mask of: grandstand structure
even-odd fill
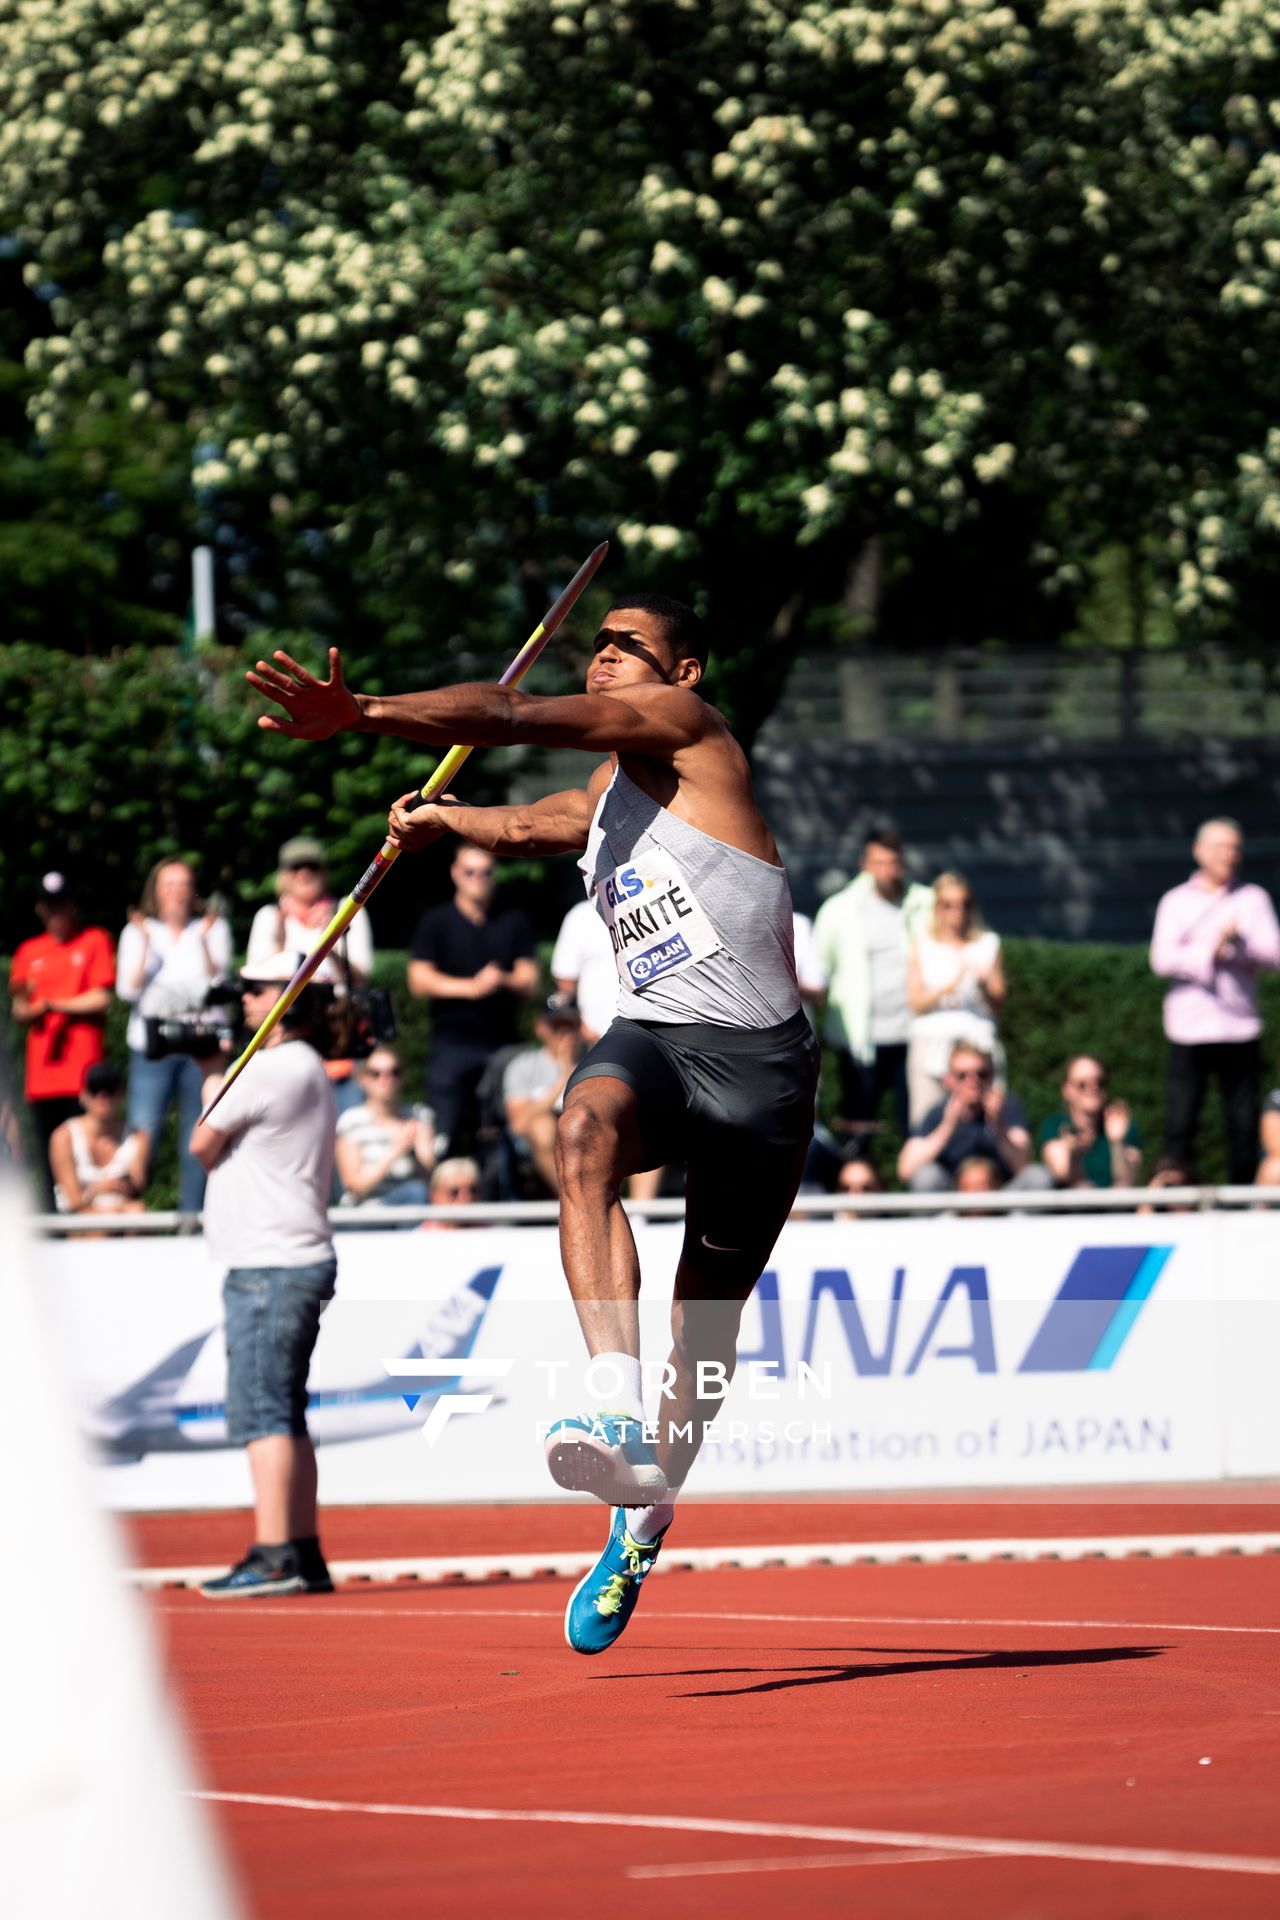
[[[864,830],[873,821],[892,823],[905,839],[913,877],[927,879],[956,866],[973,884],[988,922],[1008,937],[1146,943],[1160,895],[1188,876],[1194,829],[1213,813],[1236,818],[1246,835],[1247,877],[1280,895],[1280,672],[1272,663],[1225,654],[1061,650],[1043,654],[936,652],[926,655],[825,652],[798,655],[780,702],[754,741],[752,760],[758,794],[789,871],[796,907],[808,914],[858,870]],[[586,780],[591,760],[580,753],[513,749],[504,753],[513,797],[526,799]],[[576,682],[550,662],[538,691],[571,691]],[[567,904],[577,893],[567,868],[560,879]]]
[[[989,922],[1007,935],[1140,943],[1148,939],[1158,896],[1187,877],[1194,828],[1211,813],[1234,816],[1245,828],[1249,878],[1280,892],[1280,675],[1267,663],[1213,655],[1060,652],[1051,655],[803,656],[796,661],[781,703],[756,739],[753,760],[758,792],[788,866],[798,909],[809,911],[858,870],[863,832],[871,820],[888,820],[902,833],[918,878],[957,866],[973,884]]]

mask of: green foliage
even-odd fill
[[[614,535],[631,582],[683,584],[727,636],[712,687],[750,738],[807,623],[852,630],[852,564],[873,535],[885,545],[896,636],[1057,638],[1090,588],[1090,560],[1112,542],[1143,554],[1158,598],[1184,627],[1265,628],[1280,517],[1280,434],[1276,429],[1279,28],[1270,0],[1175,6],[1164,0],[1053,0],[1022,8],[949,0],[779,6],[771,0],[489,0],[483,5],[404,0],[390,18],[338,0],[70,0],[55,10],[0,0],[0,217],[52,329],[27,347],[32,423],[49,447],[116,381],[141,420],[198,448],[199,515],[221,543],[225,618],[329,629],[403,679],[431,647],[520,625],[598,532]],[[85,543],[85,580],[104,557]]]

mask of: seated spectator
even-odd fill
[[[1262,1185],[1280,1185],[1280,1086],[1269,1091],[1263,1102],[1260,1123],[1260,1143],[1262,1157],[1255,1176],[1256,1183]]]
[[[148,1134],[140,1129],[126,1133],[123,1120],[124,1086],[120,1072],[108,1062],[99,1062],[86,1070],[81,1097],[83,1116],[66,1120],[54,1131],[50,1143],[50,1162],[55,1184],[55,1203],[59,1213],[136,1213],[144,1211],[142,1196],[146,1182],[149,1148]]]
[[[963,1041],[953,1048],[944,1078],[945,1100],[935,1105],[911,1131],[898,1159],[898,1177],[915,1192],[952,1191],[959,1168],[970,1158],[993,1160],[1008,1186],[1022,1190],[1047,1189],[1053,1185],[1048,1170],[1032,1162],[1032,1149],[1025,1110],[1019,1098],[997,1083],[991,1056]]]
[[[1000,1191],[1005,1184],[1001,1167],[996,1161],[982,1156],[972,1156],[961,1163],[956,1171],[955,1188],[956,1193],[980,1193]]]
[[[1091,1188],[1130,1187],[1139,1183],[1142,1161],[1141,1138],[1126,1103],[1109,1099],[1107,1070],[1098,1057],[1079,1053],[1068,1060],[1060,1087],[1064,1106],[1045,1121],[1037,1135],[1041,1158],[1057,1186],[1065,1188]]]
[[[1157,1189],[1191,1187],[1198,1184],[1196,1173],[1192,1168],[1172,1155],[1162,1154],[1157,1159],[1146,1185],[1148,1189]],[[1193,1207],[1184,1205],[1175,1207],[1163,1208],[1158,1211],[1184,1213],[1194,1211]],[[1150,1214],[1157,1210],[1148,1205],[1138,1205],[1134,1211],[1139,1214]]]
[[[430,1110],[423,1106],[408,1112],[401,1100],[402,1069],[395,1051],[381,1045],[359,1065],[357,1076],[364,1100],[338,1117],[335,1150],[336,1165],[342,1188],[340,1205],[422,1205],[428,1202],[428,1178],[436,1159],[435,1128]]]
[[[885,1193],[884,1184],[874,1166],[868,1161],[856,1155],[851,1155],[843,1160],[836,1177],[835,1191],[855,1195],[876,1195]],[[833,1218],[844,1221],[854,1221],[862,1217],[858,1211],[838,1211]]]
[[[472,1205],[480,1200],[480,1170],[475,1160],[467,1157],[454,1157],[438,1163],[431,1176],[429,1195],[430,1204],[434,1207]],[[473,1224],[468,1221],[446,1221],[437,1219],[423,1222],[423,1229],[454,1230]]]
[[[138,908],[130,910],[117,947],[116,993],[131,1009],[126,1035],[129,1052],[128,1124],[157,1142],[166,1110],[175,1101],[178,1109],[179,1209],[189,1213],[201,1211],[207,1174],[188,1144],[202,1105],[202,1087],[209,1061],[178,1051],[156,1059],[148,1058],[146,1020],[202,1009],[210,986],[231,972],[231,933],[226,919],[198,899],[196,876],[189,862],[171,857],[157,862],[146,877]]]
[[[907,1069],[910,1115],[913,1125],[942,1098],[945,1069],[955,1043],[965,1041],[992,1057],[999,1072],[1004,1067],[995,1021],[1007,997],[999,936],[985,928],[971,889],[958,872],[943,872],[934,882],[932,911],[907,956],[907,993],[911,1016],[908,1038]]]
[[[558,991],[545,998],[534,1022],[538,1046],[524,1048],[512,1058],[504,1073],[503,1088],[507,1128],[518,1150],[530,1156],[539,1176],[551,1194],[559,1194],[555,1157],[555,1131],[565,1086],[583,1052],[581,1023],[577,1003],[572,997]]]

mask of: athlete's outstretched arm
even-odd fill
[[[583,694],[561,697],[533,696],[495,684],[472,683],[426,692],[387,696],[355,694],[344,685],[338,648],[329,649],[330,679],[322,682],[281,650],[246,675],[250,684],[284,710],[284,720],[268,713],[259,717],[259,726],[300,739],[322,740],[344,730],[388,734],[426,745],[502,746],[519,744],[668,756],[701,738],[711,723],[710,711],[692,691],[661,685],[629,687],[622,693]]]
[[[417,792],[402,795],[389,812],[388,837],[403,852],[418,852],[448,832],[494,854],[527,857],[579,851],[586,847],[592,809],[585,789],[569,789],[523,805],[480,807],[459,804],[448,795],[440,802],[413,807]]]

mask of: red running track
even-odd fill
[[[688,1548],[867,1540],[1079,1536],[1100,1532],[1157,1533],[1280,1531],[1280,1506],[1274,1485],[1241,1485],[1233,1488],[1073,1489],[1018,1494],[852,1496],[844,1500],[789,1498],[784,1501],[684,1501],[673,1540]],[[323,1547],[333,1560],[536,1552],[593,1548],[602,1536],[600,1510],[593,1502],[552,1500],[534,1505],[323,1507]],[[129,1563],[139,1567],[204,1565],[237,1559],[253,1536],[249,1513],[235,1511],[125,1515]]]
[[[566,1917],[659,1903],[665,1920],[685,1920],[728,1902],[747,1920],[795,1912],[909,1920],[942,1912],[1023,1920],[1274,1915],[1280,1908],[1280,1846],[1274,1786],[1280,1752],[1278,1561],[1272,1557],[669,1573],[651,1583],[618,1649],[593,1661],[570,1654],[560,1635],[567,1582],[424,1588],[356,1586],[331,1597],[213,1605],[183,1591],[150,1597],[208,1790],[337,1804],[329,1809],[216,1801],[213,1809],[252,1913],[266,1920],[350,1920],[350,1915]],[[1157,1531],[1137,1510],[1109,1505],[1107,1531]],[[388,1552],[431,1550],[383,1513]],[[886,1507],[885,1534],[903,1538],[911,1513]],[[989,1532],[1015,1532],[999,1502]],[[1099,1530],[1099,1506],[1087,1506],[1079,1531]],[[1175,1507],[1170,1530],[1203,1528]],[[1233,1503],[1226,1525],[1247,1524]]]

